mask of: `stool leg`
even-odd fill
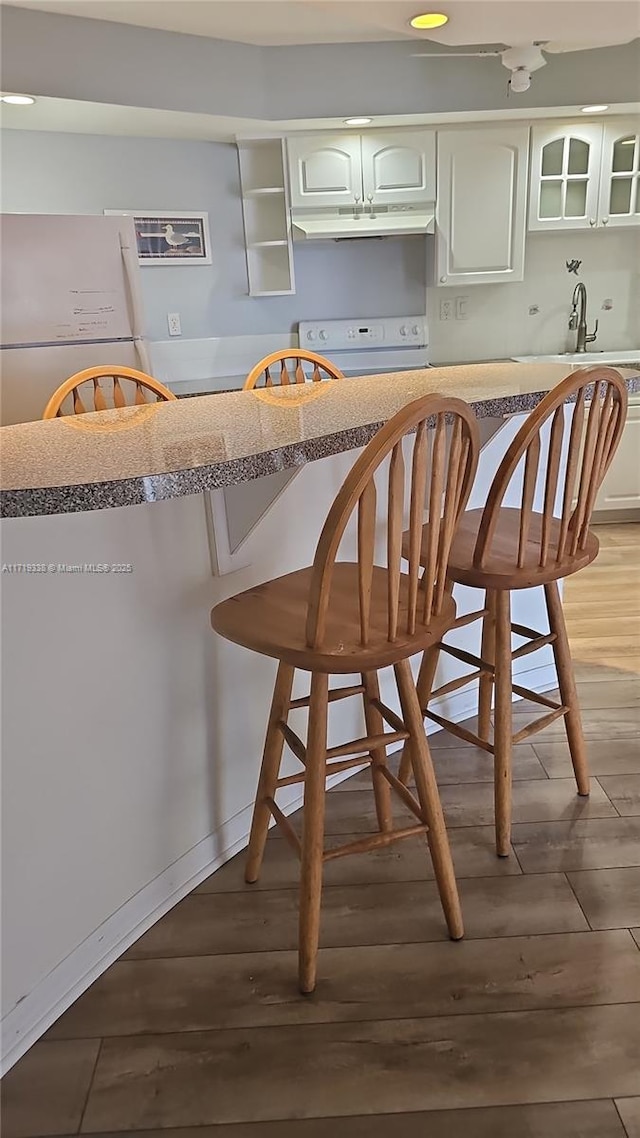
[[[424,712],[428,705],[435,678],[440,652],[440,643],[424,651],[419,671],[416,687],[419,704],[423,717],[423,727],[424,725]],[[401,758],[399,772],[399,780],[407,785],[411,771],[411,760],[409,742],[407,741],[404,745]]]
[[[510,852],[512,780],[512,663],[510,597],[509,591],[501,590],[495,593],[495,716],[494,739],[494,776],[496,849],[498,856],[508,856]]]
[[[287,718],[291,696],[294,674],[294,668],[280,661],[277,674],[269,717],[261,768],[253,815],[245,874],[245,882],[250,883],[256,882],[259,876],[271,817],[271,812],[266,800],[274,796],[284,745],[284,738],[278,724]]]
[[[457,886],[445,823],[436,780],[424,727],[422,713],[408,659],[395,664],[395,672],[404,721],[410,736],[408,743],[418,796],[425,821],[428,825],[428,840],[438,888],[450,937],[456,941],[465,935]]]
[[[326,754],[328,699],[328,675],[314,672],[311,678],[311,691],[306,756],[306,767],[304,794],[300,889],[299,928],[299,988],[304,995],[313,992],[316,982],[316,969],[319,934],[322,883],[326,773]]]
[[[562,603],[559,592],[557,582],[553,581],[545,585],[545,595],[551,631],[556,635],[553,648],[559,687],[562,704],[570,708],[565,717],[565,727],[579,796],[589,796],[590,785],[587,754],[581,720],[578,697],[573,672],[570,649],[567,636]]]
[[[482,672],[479,681],[478,704],[478,736],[483,741],[488,742],[490,737],[490,728],[493,687],[493,676],[489,673]],[[489,611],[483,620],[481,649],[480,654],[483,661],[491,664],[495,664],[495,631],[494,598],[492,591],[488,590],[485,593],[485,606]]]
[[[382,745],[371,752],[371,773],[379,831],[386,832],[391,831],[393,822],[392,815],[391,788],[381,769],[386,767],[386,748]],[[380,699],[379,684],[377,672],[363,673],[361,677],[365,690],[363,696],[366,729],[368,734],[382,734],[384,730],[384,721],[380,712],[370,701]]]

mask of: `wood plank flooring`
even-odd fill
[[[365,856],[333,861],[326,868],[318,990],[312,997],[299,997],[296,988],[296,863],[283,839],[271,836],[260,885],[248,888],[242,881],[242,855],[222,868],[156,925],[101,977],[6,1076],[2,1088],[2,1138],[38,1138],[91,1134],[115,1138],[321,1138],[621,1138],[640,1138],[640,525],[599,526],[601,552],[596,564],[566,582],[565,607],[593,774],[591,799],[577,799],[565,740],[559,723],[517,748],[515,763],[513,853],[505,860],[493,853],[491,764],[486,755],[440,734],[431,739],[462,897],[467,937],[456,945],[447,940],[425,845],[417,838]],[[362,774],[329,794],[326,830],[339,841],[375,827],[372,798]],[[532,710],[519,703],[515,715],[524,723]]]

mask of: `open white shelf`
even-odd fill
[[[293,293],[295,289],[288,189],[284,147],[284,140],[280,138],[238,139],[248,277],[249,294],[255,296],[281,295]]]

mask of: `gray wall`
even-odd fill
[[[184,338],[290,331],[299,320],[368,316],[420,315],[425,311],[426,268],[425,237],[390,238],[297,246],[295,257],[297,293],[291,297],[256,299],[248,297],[237,154],[235,147],[227,144],[6,130],[2,136],[2,208],[5,212],[102,213],[104,208],[208,211],[213,251],[213,266],[142,267],[141,274],[149,337],[167,339],[166,312],[181,312]]]
[[[264,48],[7,6],[3,10],[3,89],[83,100],[270,119],[375,114],[478,110],[638,100],[640,41],[617,47],[550,56],[546,67],[535,75],[530,92],[509,98],[506,71],[497,61],[467,59],[441,61],[411,58],[416,41]]]

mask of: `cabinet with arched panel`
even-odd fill
[[[293,209],[308,209],[332,207],[351,207],[356,214],[365,215],[382,206],[434,202],[436,190],[436,152],[434,131],[409,131],[396,130],[382,133],[377,131],[358,134],[346,132],[289,137],[287,143],[289,162],[291,205]]]
[[[590,229],[611,226],[632,226],[640,224],[640,145],[638,119],[548,124],[533,127],[529,211],[529,229],[535,231]]]
[[[612,227],[640,226],[640,120],[636,118],[604,123],[600,190],[598,214],[600,223]]]

